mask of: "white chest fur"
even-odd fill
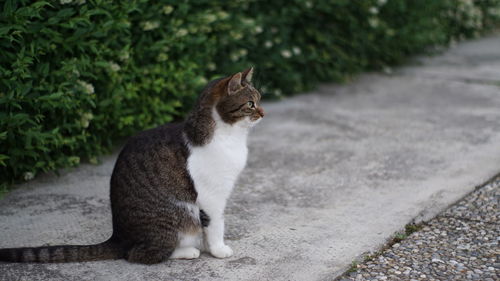
[[[223,122],[214,111],[216,126],[211,142],[206,145],[199,147],[191,147],[191,153],[188,159],[188,170],[194,182],[195,187],[198,193],[198,201],[202,206],[204,202],[210,204],[218,203],[225,207],[225,202],[229,196],[238,176],[243,169],[246,163],[248,150],[247,143],[248,128],[243,126],[234,125],[230,125]]]

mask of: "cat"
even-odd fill
[[[131,263],[154,264],[170,259],[198,259],[201,250],[206,250],[218,258],[230,257],[234,251],[224,243],[224,211],[227,200],[240,173],[246,164],[247,154],[247,137],[249,130],[261,120],[265,113],[260,105],[261,94],[251,84],[253,67],[234,75],[209,82],[198,98],[194,108],[183,123],[167,124],[142,132],[128,140],[117,158],[110,181],[110,193],[113,233],[107,241],[92,245],[68,245],[27,248],[0,249],[0,261],[19,262],[74,262],[124,258]]]

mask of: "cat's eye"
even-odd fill
[[[252,101],[248,101],[247,104],[250,108],[254,108],[255,106],[254,102]]]

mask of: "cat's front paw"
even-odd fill
[[[214,257],[221,258],[225,258],[229,257],[233,255],[233,251],[229,246],[222,244],[221,245],[217,245],[212,247],[210,247],[210,252]]]

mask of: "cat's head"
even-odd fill
[[[250,127],[258,123],[264,115],[263,109],[260,105],[261,95],[259,91],[253,87],[251,83],[253,71],[253,67],[241,72],[237,73],[220,81],[220,87],[218,87],[218,94],[219,98],[215,106],[216,111],[219,115],[222,121],[228,124],[235,125],[241,125],[246,127]]]

